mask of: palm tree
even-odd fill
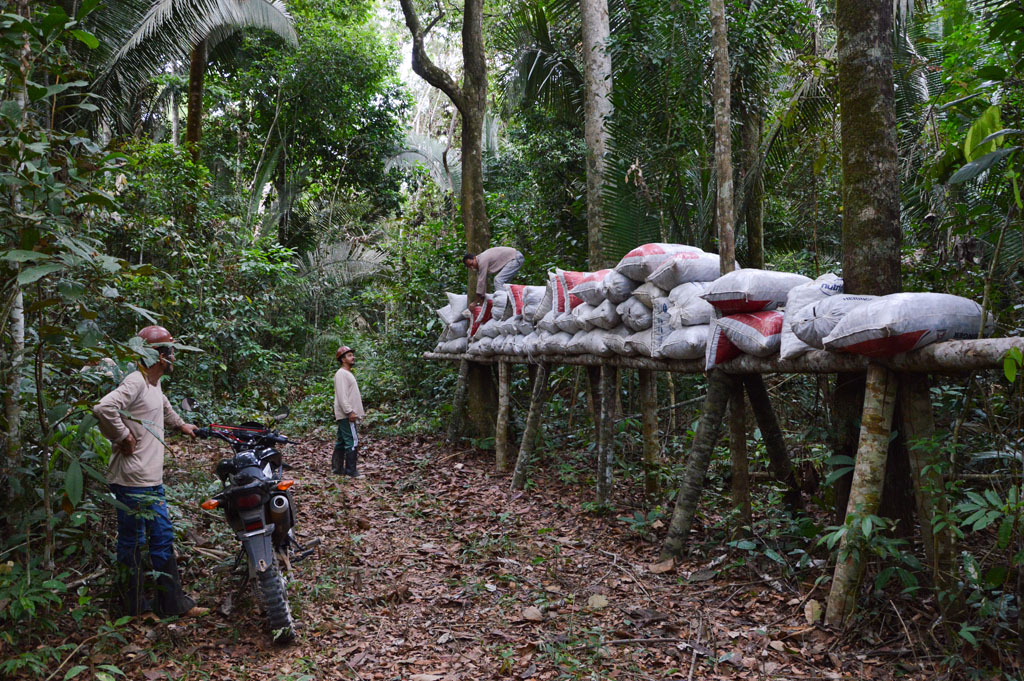
[[[124,130],[130,129],[130,116],[136,97],[153,76],[165,69],[168,64],[179,63],[189,56],[190,64],[186,142],[192,146],[192,153],[197,159],[201,120],[203,80],[209,51],[234,34],[250,27],[274,32],[292,46],[298,42],[291,18],[281,0],[127,0],[106,4],[90,18],[91,28],[100,40],[99,56],[100,66],[92,89],[106,100],[106,115]]]

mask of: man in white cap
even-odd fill
[[[336,443],[332,458],[332,470],[335,474],[358,478],[357,465],[357,457],[358,437],[356,425],[365,415],[357,382],[352,370],[355,363],[354,349],[342,344],[336,351],[336,359],[341,365],[334,377],[334,413],[338,428]]]

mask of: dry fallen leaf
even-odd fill
[[[805,604],[804,611],[806,621],[810,624],[814,624],[820,620],[823,614],[823,607],[818,601],[811,599]]]
[[[609,603],[607,598],[604,596],[599,594],[595,594],[590,596],[587,602],[588,607],[595,610],[607,607]]]
[[[523,619],[535,622],[540,622],[544,620],[543,614],[536,606],[531,606],[524,609],[522,615]]]
[[[675,565],[674,558],[670,558],[651,565],[649,567],[650,572],[657,574],[666,573],[674,569]]]

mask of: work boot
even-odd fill
[[[357,449],[354,448],[345,452],[345,465],[344,474],[349,477],[354,478],[359,478],[360,476],[357,470],[357,460],[358,456]]]
[[[332,472],[337,475],[346,475],[345,466],[345,454],[336,447],[332,455]]]
[[[185,594],[182,589],[180,575],[175,556],[172,554],[169,560],[160,565],[154,565],[154,569],[160,573],[157,579],[157,592],[153,610],[162,617],[171,616],[190,616],[197,607],[194,600]]]

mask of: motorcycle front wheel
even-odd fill
[[[265,613],[269,622],[274,642],[280,644],[290,643],[295,637],[294,623],[288,603],[284,580],[279,573],[277,564],[269,566],[264,572],[258,574],[260,592]]]

